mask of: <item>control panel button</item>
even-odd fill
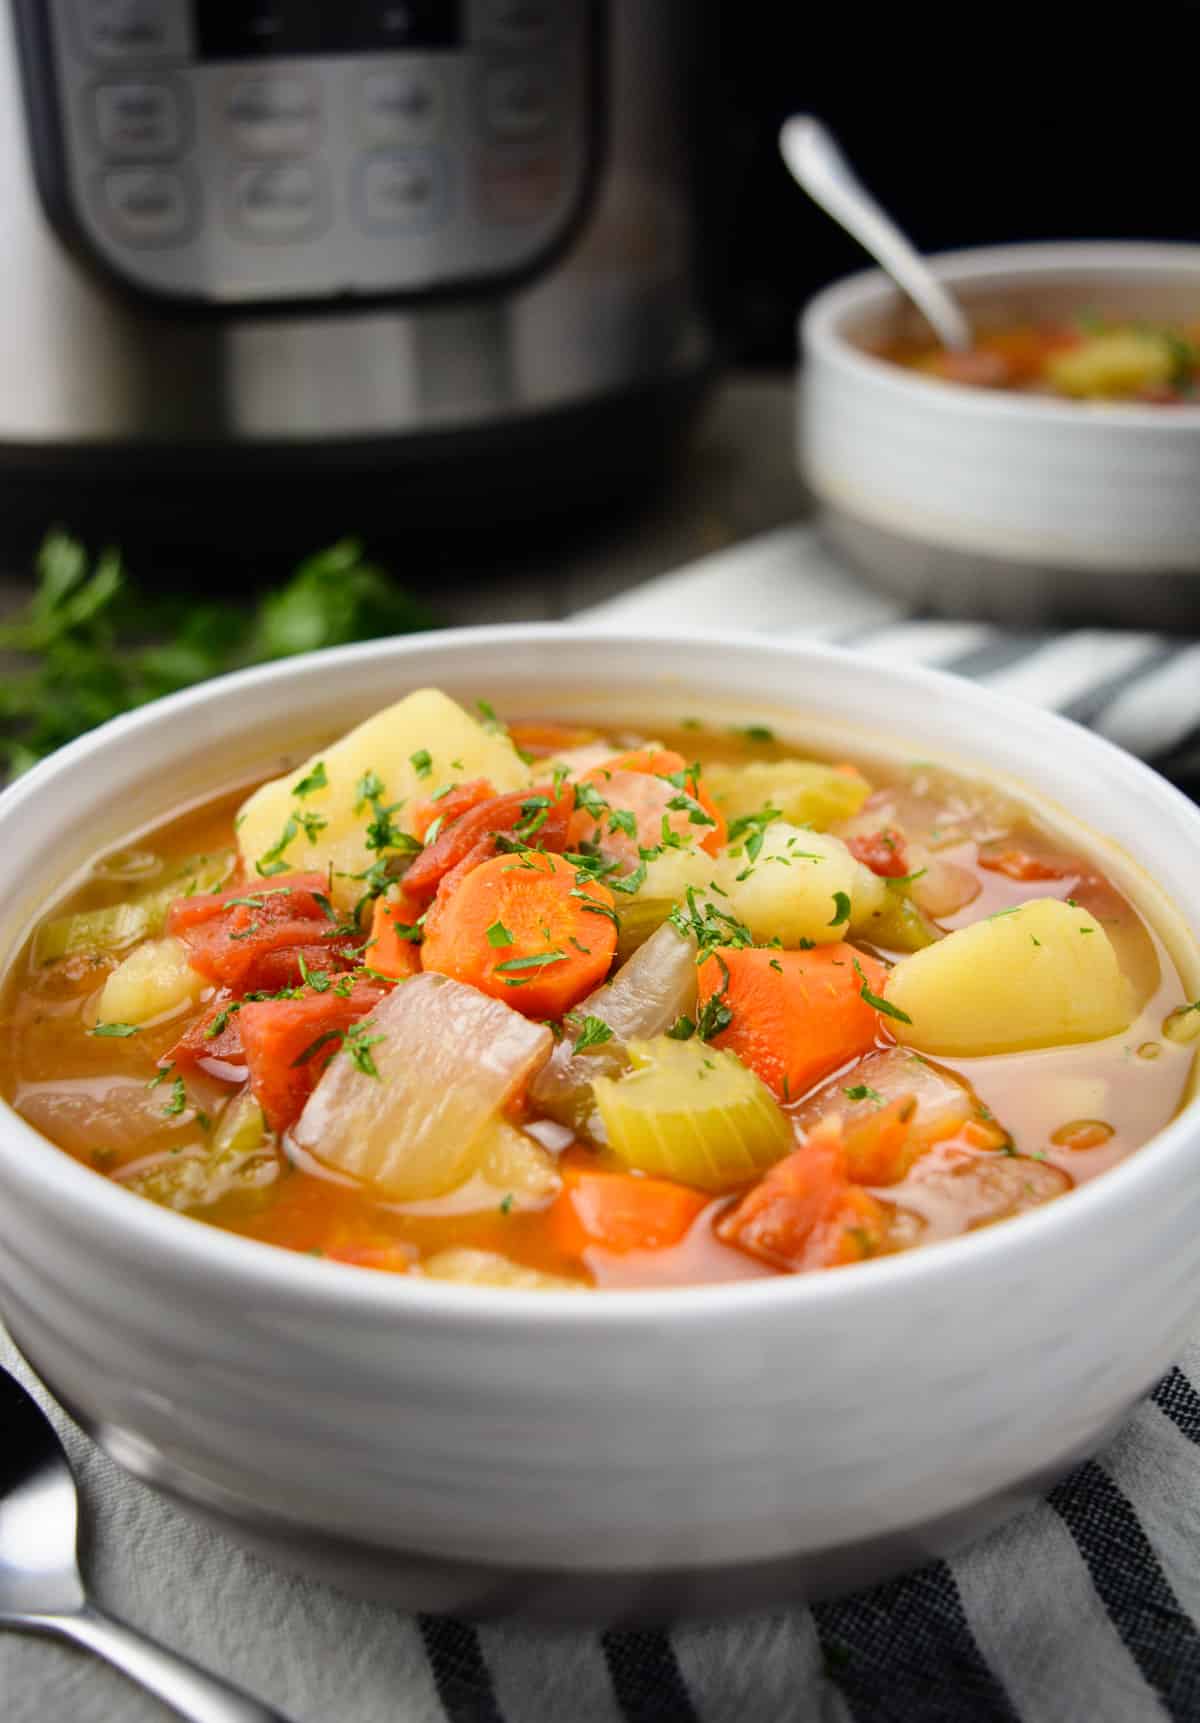
[[[550,84],[545,68],[539,66],[495,67],[486,74],[484,100],[486,123],[495,136],[506,138],[529,138],[541,133],[549,123],[551,112]]]
[[[79,22],[85,50],[97,59],[108,60],[153,59],[186,55],[189,47],[187,9],[168,0],[77,0]]]
[[[182,146],[182,120],[179,99],[175,90],[165,85],[139,82],[123,82],[98,85],[92,93],[93,115],[97,139],[104,154],[121,159],[142,159],[176,155]]]
[[[486,221],[498,224],[519,224],[539,221],[554,210],[561,195],[562,171],[558,157],[551,154],[522,155],[514,158],[488,157],[480,163],[478,185],[480,212]]]
[[[362,78],[360,111],[363,132],[373,144],[429,142],[441,128],[445,98],[442,82],[432,69],[415,66],[392,68],[367,72]]]
[[[359,181],[359,203],[363,222],[368,228],[427,232],[438,225],[448,214],[449,198],[445,167],[437,151],[413,149],[372,155],[362,163]]]
[[[482,34],[492,40],[524,45],[544,39],[549,30],[551,7],[546,0],[484,0],[479,9],[479,24]]]
[[[318,104],[314,87],[302,77],[275,76],[240,79],[231,89],[226,105],[226,114],[235,147],[241,152],[250,155],[294,155],[306,152],[315,140],[318,116]]]
[[[247,166],[235,174],[232,186],[232,207],[235,224],[248,237],[265,241],[289,241],[307,237],[322,224],[324,201],[321,187],[315,167],[304,163]]]
[[[169,244],[182,238],[190,226],[191,210],[187,188],[180,174],[156,168],[126,168],[109,171],[101,179],[101,193],[109,225],[119,238],[131,244],[155,245]]]

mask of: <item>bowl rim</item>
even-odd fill
[[[818,361],[900,398],[914,396],[921,405],[974,418],[1037,422],[1077,432],[1135,430],[1163,436],[1175,431],[1191,435],[1200,432],[1200,403],[1159,406],[1132,403],[1074,402],[1057,398],[949,384],[900,367],[853,344],[842,329],[848,317],[903,295],[881,268],[871,268],[837,280],[818,292],[805,306],[798,319],[799,344],[805,359]],[[1200,305],[1200,244],[1187,242],[1104,241],[1077,240],[965,248],[928,255],[926,260],[949,284],[982,284],[994,277],[1009,277],[1015,287],[1023,276],[1031,283],[1079,273],[1100,275],[1114,267],[1145,274],[1194,273]]]
[[[572,1327],[642,1328],[647,1322],[706,1323],[785,1308],[803,1314],[896,1297],[906,1285],[960,1270],[985,1274],[997,1259],[1054,1250],[1064,1235],[1077,1241],[1103,1220],[1117,1221],[1136,1188],[1169,1184],[1177,1162],[1198,1152],[1200,1098],[1197,1093],[1163,1129],[1125,1159],[1068,1196],[994,1226],[853,1266],[849,1273],[789,1274],[697,1285],[601,1289],[594,1298],[576,1292],[471,1286],[392,1274],[322,1259],[229,1232],[153,1204],[87,1168],[27,1123],[0,1097],[0,1184],[37,1185],[40,1202],[51,1201],[84,1225],[99,1225],[167,1277],[239,1287],[246,1296],[273,1296],[325,1314],[507,1330]],[[0,794],[0,842],[35,795],[51,793],[56,781],[106,749],[250,687],[287,683],[319,662],[325,675],[337,676],[374,657],[398,661],[469,642],[499,650],[510,645],[549,645],[568,637],[613,644],[650,657],[714,644],[797,661],[816,660],[878,672],[879,665],[842,646],[711,628],[636,630],[618,624],[538,622],[438,630],[304,654],[217,677],[113,719],[58,750]],[[1018,711],[1073,747],[1117,763],[1139,792],[1191,835],[1200,855],[1200,808],[1143,762],[1076,722],[939,669],[890,663],[888,673],[931,695],[955,699],[998,721]]]

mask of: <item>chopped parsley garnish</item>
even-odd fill
[[[696,1031],[696,1023],[691,1017],[682,1013],[665,1032],[670,1039],[685,1040],[692,1038]]]
[[[486,937],[489,945],[495,948],[501,948],[510,946],[515,942],[512,934],[504,925],[502,921],[498,919],[491,924],[486,930]]]
[[[297,960],[302,983],[318,993],[328,992],[332,984],[332,979],[328,972],[321,970],[310,971],[302,952],[297,951]]]
[[[491,703],[484,699],[477,699],[476,705],[485,729],[492,732],[500,731],[504,728]]]
[[[544,795],[533,795],[520,804],[520,819],[513,829],[515,837],[526,843],[539,831],[546,822],[552,799]]]
[[[701,962],[716,946],[731,946],[738,949],[752,946],[755,942],[750,930],[732,914],[720,909],[709,900],[700,905],[697,889],[689,885],[686,895],[686,905],[676,905],[667,918],[676,929],[686,937],[694,937],[699,947],[697,962]]]
[[[288,863],[282,859],[285,852],[299,834],[299,824],[295,815],[290,815],[286,821],[279,837],[256,861],[256,871],[260,876],[267,877],[288,871]]]
[[[343,1049],[350,1058],[355,1068],[363,1074],[378,1080],[380,1074],[370,1051],[371,1047],[383,1041],[385,1037],[382,1033],[370,1034],[366,1021],[356,1024],[344,1034]]]
[[[757,812],[737,817],[729,825],[728,841],[731,847],[743,839],[742,848],[749,861],[756,861],[761,851],[767,826],[782,817],[780,810],[768,805]]]
[[[182,1114],[188,1105],[188,1098],[186,1088],[182,1077],[176,1076],[172,1079],[171,1093],[169,1098],[162,1108],[163,1114],[169,1117],[176,1117]]]
[[[340,1042],[344,1039],[345,1033],[342,1029],[331,1029],[322,1033],[304,1048],[291,1063],[292,1068],[297,1068],[306,1063],[319,1051],[324,1047],[334,1043]]]
[[[157,1087],[171,1076],[174,1070],[174,1064],[169,1062],[158,1070],[155,1076],[148,1081],[147,1088],[152,1089]]]
[[[124,1038],[137,1034],[140,1026],[118,1021],[99,1023],[90,1031],[94,1036],[112,1038]]]
[[[603,816],[609,809],[609,803],[602,798],[594,785],[581,781],[574,786],[574,806],[576,810],[582,809],[587,813],[599,824]]]
[[[572,1014],[566,1019],[573,1027],[578,1023],[579,1027],[575,1043],[575,1051],[580,1052],[607,1042],[613,1039],[613,1030],[604,1020],[593,1014],[587,1014],[580,1020],[576,1014]]]
[[[762,743],[769,743],[775,741],[775,734],[769,727],[756,724],[736,729],[731,733],[742,735],[747,741]]]
[[[384,793],[384,784],[375,771],[369,768],[358,780],[355,787],[355,801],[354,814],[359,815],[367,804],[381,798]]]
[[[495,972],[505,974],[521,971],[536,970],[566,960],[566,954],[557,950],[525,957],[511,959],[495,966]]]
[[[722,986],[706,999],[699,1011],[696,1023],[696,1034],[700,1040],[710,1040],[729,1026],[733,1019],[733,1013],[726,1001],[730,980],[728,967],[720,955],[714,954],[722,972]]]
[[[429,751],[424,748],[411,754],[409,758],[411,763],[419,778],[427,778],[432,772],[432,757]]]
[[[299,780],[293,787],[291,792],[294,797],[302,798],[319,789],[327,787],[328,781],[325,765],[323,761],[318,761],[309,773]]]
[[[869,1101],[881,1105],[885,1102],[885,1097],[872,1087],[863,1082],[853,1086],[845,1088],[843,1092],[852,1101]]]
[[[216,1039],[225,1031],[232,1016],[241,1009],[243,1001],[234,1001],[223,1007],[212,1020],[205,1031],[205,1039]]]
[[[781,963],[778,959],[770,959],[768,967],[782,975],[783,973],[783,967]]]
[[[835,913],[828,925],[835,926],[849,920],[851,911],[851,901],[848,895],[842,891],[838,891],[833,894]]]
[[[503,1215],[507,1216],[512,1210],[514,1202],[514,1193],[508,1192],[499,1204],[499,1212]]]
[[[861,981],[860,995],[864,1002],[884,1015],[901,1022],[910,1024],[912,1020],[906,1013],[871,991],[868,981],[857,958],[853,958],[853,966]]]
[[[637,833],[637,825],[634,813],[627,809],[621,809],[610,812],[608,828],[610,833],[621,831],[631,838],[636,839]]]

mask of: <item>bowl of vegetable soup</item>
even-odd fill
[[[589,1618],[729,1610],[859,1585],[952,1548],[1000,1519],[1104,1439],[1168,1364],[1200,1307],[1200,1110],[1192,1103],[1200,1028],[1199,811],[1141,764],[1067,722],[937,673],[877,664],[825,647],[534,625],[455,632],[337,650],[220,679],[111,723],[38,766],[0,798],[0,1299],[12,1332],[53,1389],[122,1463],[273,1556],[411,1607]]]
[[[942,352],[923,320],[880,271],[865,272],[822,291],[803,313],[800,330],[804,359],[800,433],[805,470],[831,539],[876,581],[914,601],[961,614],[1028,620],[1060,615],[1146,626],[1191,626],[1200,586],[1200,246],[1062,242],[963,251],[931,260],[973,321],[974,347],[965,355]]]

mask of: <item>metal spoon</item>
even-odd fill
[[[103,1657],[193,1723],[286,1723],[282,1716],[99,1611],[88,1601],[76,1558],[77,1497],[74,1479],[56,1433],[35,1401],[8,1372],[0,1368],[0,1625],[56,1635],[78,1643]]]
[[[871,254],[924,315],[945,347],[953,351],[965,351],[972,346],[971,326],[962,309],[886,212],[878,205],[856,177],[827,127],[812,115],[795,115],[783,123],[778,143],[785,163],[797,183]]]

